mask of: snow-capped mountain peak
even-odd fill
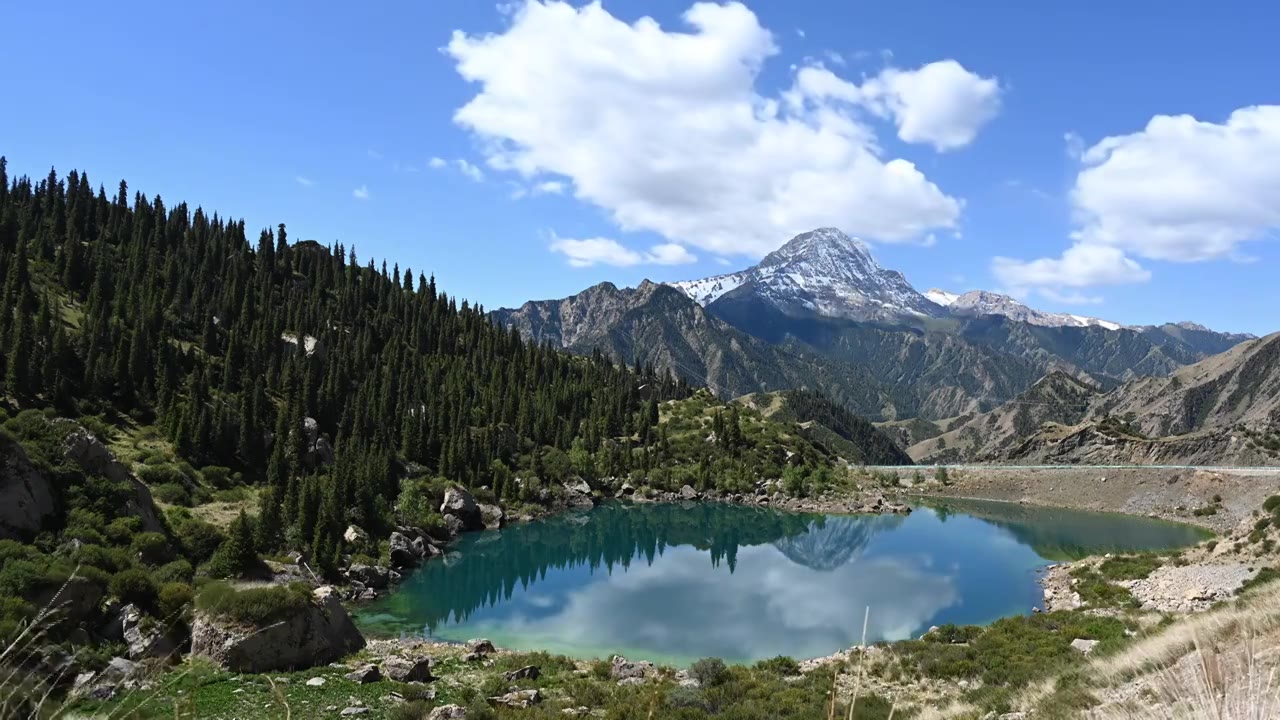
[[[785,310],[805,310],[827,315],[866,320],[907,316],[940,315],[937,307],[912,287],[899,272],[881,267],[874,259],[868,246],[862,241],[834,228],[821,228],[795,236],[781,247],[765,256],[758,265],[740,272],[698,280],[670,283],[700,304],[707,305],[740,288],[748,288],[758,296]]]
[[[952,314],[963,316],[998,315],[1029,324],[1054,327],[1100,327],[1110,330],[1117,330],[1123,327],[1121,324],[1092,317],[1063,313],[1046,312],[1034,309],[1007,295],[979,290],[958,294],[932,289],[925,294],[934,303],[949,310]]]

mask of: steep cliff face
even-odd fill
[[[54,493],[49,481],[34,465],[19,442],[0,430],[0,539],[28,540],[42,529],[45,523],[56,514],[57,510]]]

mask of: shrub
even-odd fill
[[[80,545],[70,557],[77,563],[98,568],[110,573],[116,573],[132,566],[132,556],[126,551],[119,548],[110,548],[98,545],[84,543]]]
[[[225,489],[230,487],[233,483],[231,470],[223,466],[206,466],[199,471],[204,481],[211,486],[218,489]]]
[[[697,688],[676,686],[667,691],[665,700],[668,707],[675,709],[691,709],[710,714],[714,709],[704,693]]]
[[[178,559],[164,565],[152,573],[153,580],[159,583],[188,583],[194,578],[194,569],[191,563],[184,559]]]
[[[224,540],[224,535],[219,529],[210,523],[196,518],[187,518],[174,523],[174,533],[184,555],[194,563],[198,564],[208,561]]]
[[[1278,508],[1280,508],[1280,495],[1272,495],[1265,500],[1263,506],[1264,510],[1268,512],[1273,512]]]
[[[104,535],[114,545],[127,545],[131,543],[133,537],[142,531],[142,520],[135,516],[124,516],[113,520],[104,528]]]
[[[224,582],[211,582],[204,586],[195,599],[196,609],[236,621],[262,625],[277,621],[305,611],[311,604],[312,594],[305,584],[300,583],[255,587],[239,590]]]
[[[162,534],[154,532],[146,532],[136,535],[133,539],[130,548],[143,563],[150,565],[157,566],[168,561],[172,556],[167,538]]]
[[[115,574],[110,581],[109,589],[111,594],[125,603],[131,603],[143,609],[152,609],[156,606],[157,594],[157,589],[155,584],[144,570],[137,568],[130,568]]]
[[[1130,556],[1119,556],[1106,559],[1098,568],[1102,576],[1110,580],[1134,580],[1148,577],[1161,564],[1159,558],[1153,555],[1134,555]]]
[[[158,593],[158,613],[161,618],[172,619],[184,614],[185,609],[193,602],[194,592],[190,585],[182,582],[168,582],[161,586]]]
[[[188,477],[178,466],[171,464],[161,464],[159,465],[146,465],[139,470],[138,475],[139,479],[153,488],[158,485],[169,484],[187,485]]]
[[[695,662],[689,669],[689,675],[700,682],[704,687],[712,687],[727,681],[729,673],[724,661],[718,658],[705,658]]]
[[[152,495],[161,502],[173,505],[188,507],[192,506],[192,500],[191,493],[185,485],[178,483],[164,483],[156,485],[151,485]]]
[[[773,674],[785,677],[795,676],[800,674],[800,666],[795,660],[787,656],[780,655],[773,658],[759,661],[755,665],[756,670]]]

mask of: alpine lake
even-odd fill
[[[803,514],[717,503],[639,504],[612,502],[587,510],[461,537],[445,555],[409,575],[397,590],[358,610],[356,621],[367,634],[455,641],[483,637],[512,650],[541,650],[582,658],[622,656],[682,666],[705,656],[743,663],[781,655],[802,659],[828,655],[861,643],[866,621],[866,642],[915,638],[935,624],[985,624],[1006,616],[1028,614],[1043,601],[1038,576],[1051,563],[1099,553],[1172,549],[1196,543],[1209,535],[1195,527],[1137,517],[990,502],[929,500],[909,515],[862,516]]]

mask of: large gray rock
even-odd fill
[[[33,465],[18,441],[0,436],[0,539],[27,539],[39,532],[47,520],[55,514],[57,507],[49,482]]]
[[[84,673],[76,676],[71,694],[71,698],[87,698],[106,701],[112,698],[120,691],[137,687],[138,666],[125,658],[115,657],[101,671]]]
[[[317,420],[307,416],[303,422],[303,429],[305,444],[305,448],[302,459],[306,466],[313,469],[327,467],[334,463],[334,450],[327,436],[321,432]]]
[[[566,503],[572,507],[590,507],[594,505],[594,501],[590,485],[585,480],[580,479],[566,483],[564,485]]]
[[[480,511],[483,525],[485,529],[500,529],[504,527],[506,522],[506,516],[502,508],[497,505],[485,504],[478,505]]]
[[[411,540],[401,532],[393,531],[389,539],[389,556],[392,567],[399,569],[415,567],[420,560],[420,555],[416,550]]]
[[[122,638],[127,647],[127,658],[135,661],[150,658],[175,658],[181,642],[163,626],[145,615],[136,606],[129,604],[120,609],[119,616]]]
[[[399,682],[427,682],[434,679],[431,673],[432,658],[426,657],[421,657],[409,659],[398,657],[391,657],[384,660],[382,664],[382,674],[393,680]]]
[[[390,583],[390,571],[386,568],[379,566],[370,566],[357,564],[350,567],[347,572],[348,580],[360,582],[367,587],[378,590],[385,589]]]
[[[441,515],[456,517],[462,524],[463,530],[467,531],[483,529],[483,519],[478,506],[473,496],[466,490],[460,487],[455,487],[445,491],[444,500],[440,508]]]
[[[537,688],[513,691],[501,696],[491,697],[489,699],[490,703],[516,709],[524,709],[541,702],[542,697],[540,692]]]
[[[465,720],[467,716],[467,711],[465,707],[453,704],[438,707],[432,710],[426,720]]]
[[[365,640],[341,604],[332,588],[325,586],[314,591],[314,600],[305,611],[262,627],[232,621],[207,613],[197,613],[192,630],[191,655],[208,658],[221,666],[234,671],[254,673],[281,670],[303,669],[329,663],[364,647]]]
[[[611,661],[610,672],[610,677],[615,680],[644,679],[654,671],[654,665],[649,662],[631,662],[622,656],[614,656]]]
[[[92,433],[71,420],[60,420],[58,424],[66,429],[61,448],[64,458],[81,468],[85,473],[104,476],[114,482],[130,484],[132,492],[121,511],[125,514],[136,516],[141,519],[144,531],[164,533],[165,529],[158,516],[149,488],[135,477]]]

